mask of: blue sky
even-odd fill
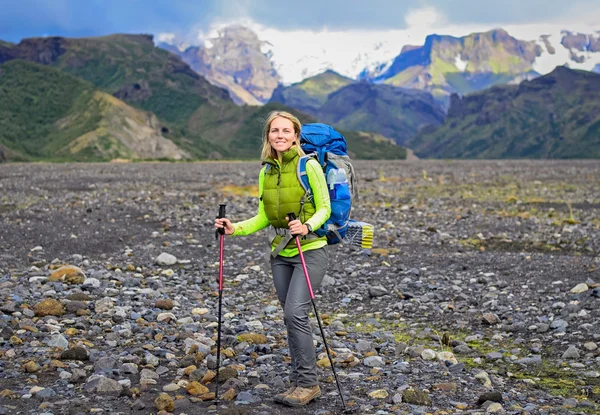
[[[123,33],[153,33],[169,32],[183,35],[197,29],[206,29],[213,23],[245,18],[270,28],[281,30],[297,30],[303,28],[317,31],[326,28],[330,30],[351,30],[362,29],[371,30],[404,29],[406,25],[405,17],[412,10],[432,6],[441,13],[450,24],[486,24],[493,25],[556,22],[562,19],[591,19],[600,7],[600,0],[493,0],[327,0],[0,0],[0,39],[17,43],[21,38],[52,35],[71,37],[95,36],[118,32]]]

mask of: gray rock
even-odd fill
[[[565,331],[566,329],[569,325],[567,321],[560,319],[554,319],[550,325],[550,328],[554,330],[561,331]]]
[[[170,254],[163,252],[155,259],[155,263],[158,265],[165,266],[171,266],[176,264],[178,259],[174,256]]]
[[[367,366],[370,367],[384,367],[385,363],[382,357],[378,356],[370,356],[366,358],[365,358],[363,363]]]
[[[562,358],[565,359],[578,359],[580,356],[578,349],[573,345],[572,345],[563,353]]]
[[[368,288],[369,294],[372,297],[380,297],[389,294],[388,290],[379,284],[378,286],[372,286]]]
[[[119,396],[123,389],[123,386],[116,381],[112,379],[107,378],[103,376],[95,376],[84,385],[84,389],[88,391],[93,392],[99,395],[110,395]]]
[[[483,405],[484,403],[488,401],[501,403],[503,402],[503,398],[501,393],[497,391],[490,391],[492,392],[487,392],[480,395],[478,399],[478,405]]]

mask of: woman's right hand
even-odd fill
[[[214,227],[218,230],[219,229],[224,229],[226,235],[232,235],[234,232],[234,228],[230,220],[226,218],[217,218],[215,221]]]

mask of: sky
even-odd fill
[[[421,10],[434,10],[438,17],[434,22],[425,22],[441,29],[445,26],[491,27],[495,26],[527,24],[583,23],[596,24],[600,21],[600,0],[417,0],[55,0],[0,0],[0,39],[16,43],[23,38],[43,36],[85,37],[117,33],[171,33],[183,39],[191,39],[200,32],[208,32],[211,27],[237,21],[251,22],[264,28],[280,31],[370,31],[403,30],[410,26],[409,16]]]
[[[204,45],[210,47],[211,39],[218,37],[225,26],[237,23],[252,29],[263,43],[263,52],[268,53],[282,83],[288,85],[330,69],[354,79],[366,72],[373,74],[390,64],[406,45],[422,46],[428,35],[435,34],[459,37],[500,28],[519,40],[540,42],[540,34],[549,35],[551,43],[558,51],[553,54],[545,53],[536,59],[534,69],[539,73],[544,74],[568,62],[573,68],[590,70],[600,62],[600,53],[586,54],[584,63],[577,64],[570,60],[569,51],[560,46],[563,29],[600,37],[600,0],[265,0],[0,0],[0,40],[18,43],[22,38],[48,36],[81,37],[99,36],[116,33],[142,33],[154,35],[155,41],[171,43],[183,50],[189,46]],[[462,63],[458,57],[457,67]]]

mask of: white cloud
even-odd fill
[[[423,8],[410,10],[406,16],[405,21],[409,30],[412,29],[422,27],[430,27],[430,28],[446,26],[448,23],[446,17],[433,7],[427,7]]]
[[[173,43],[176,39],[176,35],[173,33],[160,33],[156,35],[156,40],[159,42]]]

